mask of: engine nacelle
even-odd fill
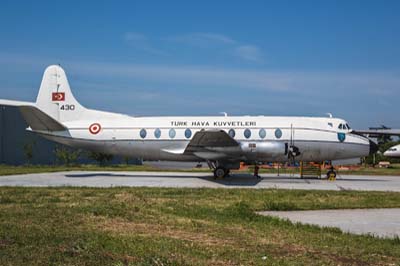
[[[288,147],[287,143],[274,141],[252,142],[245,141],[240,143],[241,148],[246,157],[250,159],[257,158],[261,158],[265,160],[272,161],[278,161],[285,160],[287,157]]]

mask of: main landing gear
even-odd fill
[[[225,166],[226,165],[222,166],[212,167],[213,166],[210,162],[210,168],[214,169],[213,170],[214,176],[215,179],[220,178],[228,177],[230,173],[230,169]],[[261,179],[261,175],[260,177],[259,172],[260,167],[257,165],[255,165],[254,170],[254,177],[258,178],[256,179]]]
[[[214,169],[214,177],[217,178],[223,178],[229,176],[230,170],[228,169],[223,168],[225,167],[218,167]]]

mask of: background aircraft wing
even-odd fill
[[[400,136],[400,129],[374,129],[370,130],[353,130],[352,133],[360,134],[365,135],[376,136],[389,135],[396,136]]]

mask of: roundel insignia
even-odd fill
[[[91,125],[90,124],[89,129],[90,133],[95,135],[99,133],[101,129],[101,125],[99,123],[95,123]]]
[[[344,141],[346,137],[345,133],[338,133],[338,138],[340,142],[343,142]]]

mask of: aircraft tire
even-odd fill
[[[217,178],[222,178],[226,176],[227,170],[225,168],[221,167],[217,167],[214,171],[214,177]]]

